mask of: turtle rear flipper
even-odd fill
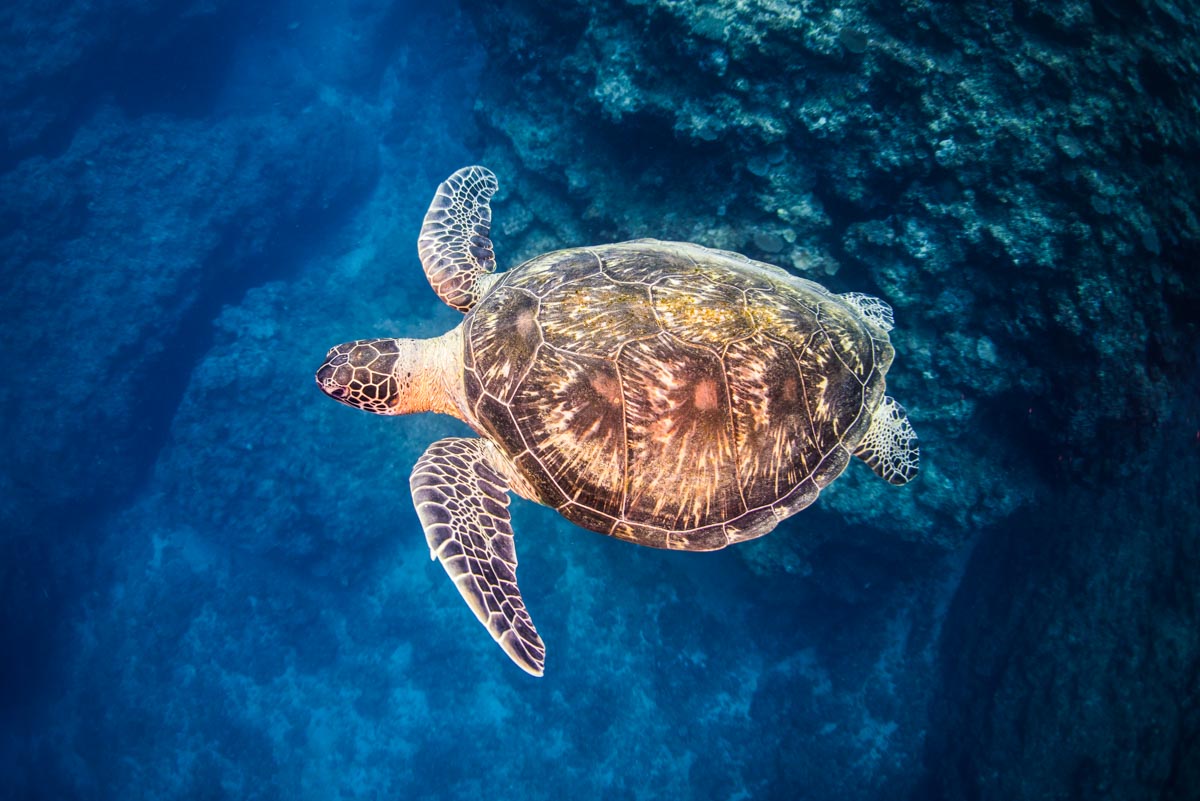
[[[515,577],[517,563],[508,507],[510,487],[493,460],[505,458],[491,444],[476,438],[444,438],[433,443],[415,465],[410,481],[414,503],[433,557],[438,559],[480,622],[517,665],[534,676],[543,675],[545,647],[526,610]]]
[[[919,451],[917,437],[904,408],[890,396],[886,396],[874,411],[869,429],[854,454],[865,461],[877,475],[894,485],[904,485],[918,474],[919,466]]]
[[[497,179],[491,171],[481,166],[471,166],[457,170],[439,186],[424,219],[418,242],[419,255],[428,280],[438,296],[447,304],[462,312],[469,311],[482,294],[478,279],[495,271],[496,264],[492,242],[489,237],[491,218],[489,199],[498,189]]]
[[[866,319],[870,321],[885,332],[890,332],[894,327],[894,315],[892,307],[887,303],[879,298],[861,293],[852,292],[842,294],[840,297],[852,306]]]

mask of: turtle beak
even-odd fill
[[[328,378],[323,379],[320,372],[314,377],[317,385],[324,393],[336,399],[340,400],[346,395],[347,391],[346,387],[337,385],[332,379]]]
[[[336,347],[328,352],[323,363],[314,376],[315,382],[324,393],[341,401],[349,390],[335,379],[335,375],[338,365],[334,362],[343,363],[347,360],[344,355],[339,354]]]

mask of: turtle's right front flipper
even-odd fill
[[[491,171],[481,166],[471,166],[457,170],[439,186],[424,219],[418,242],[419,255],[428,280],[440,299],[461,312],[469,311],[482,295],[480,279],[494,271],[496,264],[490,233],[491,214],[489,200],[498,188],[497,179]]]
[[[416,463],[410,481],[415,506],[433,556],[439,560],[472,610],[513,661],[535,677],[543,674],[545,648],[522,601],[515,574],[517,564],[509,511],[508,484],[493,461],[504,458],[491,444],[475,438],[446,438],[433,443]]]

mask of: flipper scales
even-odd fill
[[[492,444],[476,438],[442,438],[431,445],[415,465],[410,481],[414,503],[433,558],[437,558],[481,623],[515,663],[533,676],[543,675],[545,648],[523,603],[515,574],[517,563],[509,512],[509,486],[495,460],[504,458]]]
[[[875,410],[867,433],[856,449],[855,455],[864,460],[876,474],[893,485],[905,485],[917,475],[919,468],[919,450],[917,437],[904,408],[890,396],[886,396]]]
[[[480,166],[460,168],[440,185],[424,219],[418,242],[419,256],[428,279],[439,298],[452,307],[463,312],[469,311],[480,298],[479,278],[495,271],[496,263],[490,234],[491,214],[489,200],[499,187],[492,171]]]

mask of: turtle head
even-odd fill
[[[399,385],[396,379],[396,366],[402,355],[403,344],[410,341],[393,339],[369,339],[340,344],[329,350],[322,365],[316,373],[315,380],[322,391],[339,402],[370,412],[387,415],[401,413]]]
[[[322,391],[339,402],[376,414],[395,415],[429,411],[444,413],[463,418],[459,400],[463,395],[461,330],[457,328],[444,336],[431,339],[398,339],[390,338],[359,340],[342,344],[330,349],[315,376],[316,382]]]

